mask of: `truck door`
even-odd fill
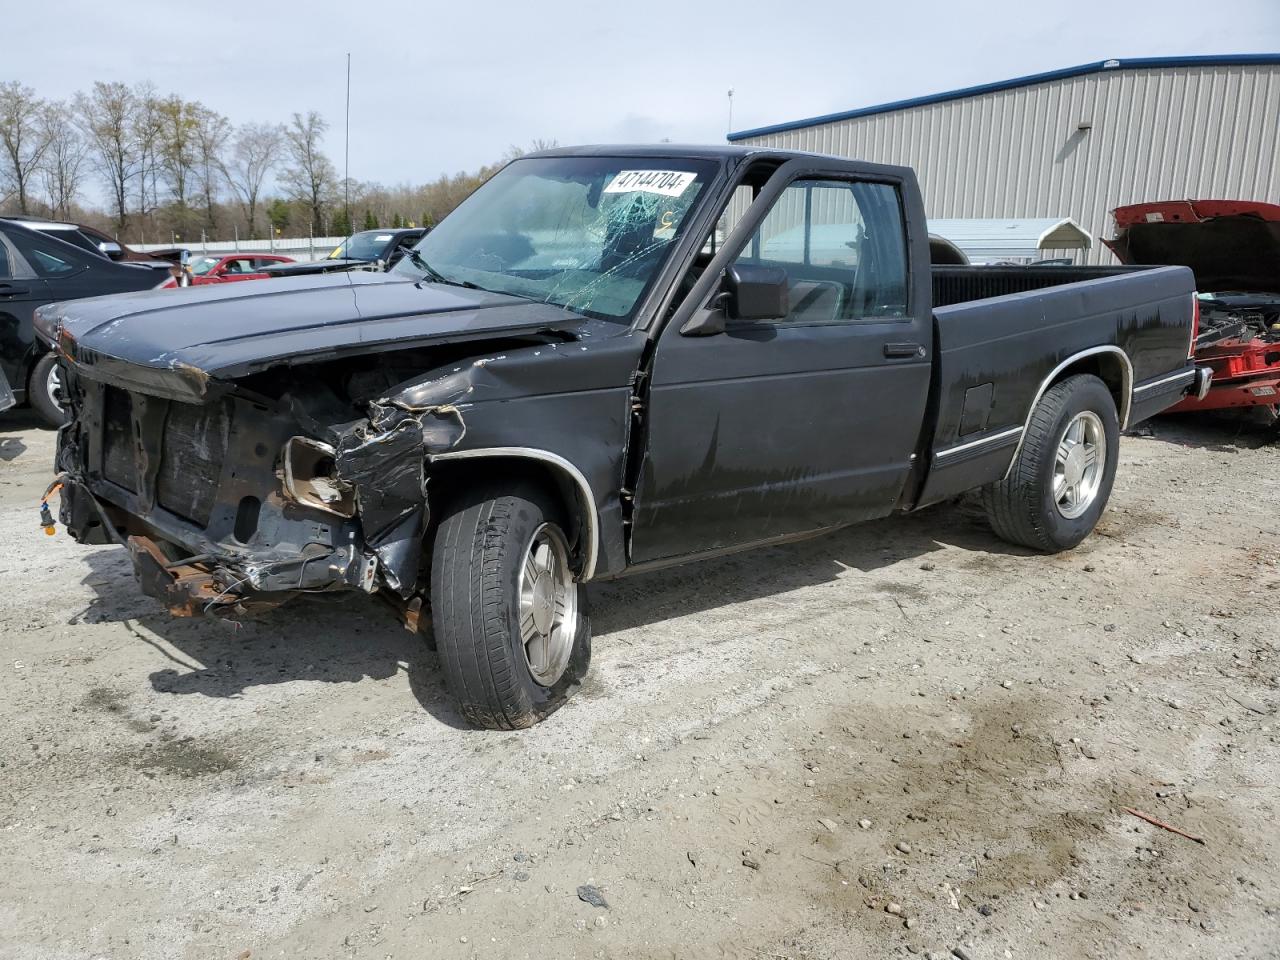
[[[900,497],[925,416],[932,354],[927,242],[922,225],[913,238],[907,225],[924,222],[915,185],[887,176],[791,171],[792,163],[778,170],[727,240],[730,246],[707,269],[726,263],[784,268],[789,288],[789,313],[777,320],[745,322],[726,319],[723,333],[691,337],[677,319],[723,308],[717,287],[695,286],[696,308],[680,310],[659,336],[652,367],[646,420],[647,442],[638,478],[631,542],[632,563],[711,553],[889,514]],[[923,277],[912,275],[912,264],[925,264]]]

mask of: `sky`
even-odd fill
[[[728,89],[734,89],[732,127],[739,130],[1111,58],[1280,51],[1280,0],[1069,0],[1064,3],[994,0],[977,3],[839,0],[704,2],[589,3],[576,0],[357,3],[314,0],[293,3],[241,4],[66,0],[31,5],[4,0],[5,34],[0,80],[17,79],[50,98],[66,98],[96,80],[151,81],[160,90],[204,102],[234,121],[285,121],[294,111],[320,110],[332,124],[325,147],[342,173],[346,54],[352,54],[350,175],[358,180],[416,184],[495,161],[511,146],[542,139],[562,144],[622,142],[722,142],[729,127]]]

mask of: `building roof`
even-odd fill
[[[754,137],[953,100],[1112,70],[1161,69],[1181,67],[1259,65],[1280,65],[1280,53],[1242,54],[1111,59],[1030,75],[835,113],[730,133],[726,139],[734,142]]]

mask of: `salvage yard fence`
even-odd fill
[[[143,244],[133,245],[133,249],[143,252],[174,249],[175,247],[188,249],[192,255],[242,253],[273,253],[291,257],[297,260],[309,261],[323,258],[346,238],[342,236],[325,237],[278,238],[263,240],[239,240],[186,242],[182,241],[158,244]]]

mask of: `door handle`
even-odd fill
[[[883,353],[886,358],[921,358],[925,356],[925,348],[920,343],[885,343]]]
[[[29,293],[29,288],[15,287],[6,283],[0,283],[0,296],[10,296],[21,295]]]

